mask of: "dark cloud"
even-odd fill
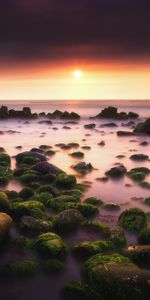
[[[140,57],[141,58],[150,56],[150,28],[149,24],[150,8],[150,2],[146,0],[81,0],[72,1],[70,0],[1,0],[0,5],[0,59],[25,60],[60,59],[73,58],[100,59]]]

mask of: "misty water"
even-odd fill
[[[137,207],[141,208],[145,211],[150,211],[148,206],[144,205],[144,198],[150,196],[149,190],[141,187],[126,176],[118,180],[109,179],[106,183],[97,180],[97,178],[104,176],[106,171],[112,167],[117,163],[121,163],[126,167],[128,171],[132,168],[144,166],[150,168],[150,161],[136,162],[130,159],[131,154],[140,153],[149,155],[149,146],[143,146],[139,144],[144,141],[150,142],[150,136],[136,136],[118,137],[116,132],[120,130],[132,131],[132,128],[122,124],[129,121],[114,121],[118,126],[112,128],[100,126],[113,120],[89,120],[89,117],[97,114],[106,106],[113,105],[117,107],[119,111],[130,111],[137,112],[140,116],[138,120],[134,121],[135,124],[149,117],[150,105],[149,101],[96,101],[36,101],[30,102],[26,101],[18,102],[11,101],[3,103],[10,109],[22,109],[23,106],[30,106],[33,112],[52,112],[57,109],[64,111],[75,111],[81,115],[81,120],[74,124],[64,124],[67,122],[55,120],[52,125],[42,124],[38,124],[39,120],[31,120],[27,122],[23,120],[10,120],[0,121],[0,131],[4,133],[0,135],[1,147],[4,147],[6,151],[12,158],[12,169],[16,168],[14,156],[20,152],[28,150],[34,147],[38,147],[43,144],[52,146],[56,153],[53,157],[49,158],[50,162],[69,174],[73,174],[77,176],[78,182],[88,181],[90,186],[85,193],[83,199],[90,196],[94,196],[101,199],[105,202],[112,202],[120,204],[121,209],[113,212],[100,209],[100,213],[97,218],[102,222],[112,226],[116,225],[117,219],[121,212],[127,208],[132,207]],[[80,271],[82,263],[69,254],[65,264],[65,271],[58,275],[48,276],[41,273],[29,279],[3,279],[0,283],[0,296],[2,300],[23,300],[27,299],[46,300],[61,300],[60,289],[67,283],[80,279]],[[70,246],[80,241],[90,241],[97,240],[99,236],[94,236],[85,231],[79,230],[78,232],[64,238]],[[62,150],[54,145],[59,143],[63,143],[67,144],[72,142],[80,143],[77,151],[84,151],[84,159],[79,160],[74,158],[69,155],[74,150]],[[71,167],[81,161],[93,164],[94,170],[82,177]],[[23,254],[15,251],[0,257],[1,263],[13,257],[18,257]],[[13,181],[8,184],[7,189],[18,191],[22,189],[21,185]],[[135,243],[137,238],[133,235],[127,234],[128,244]],[[85,129],[84,124],[95,123],[96,125],[95,129]],[[15,236],[17,233],[15,228],[12,228],[11,235]],[[90,150],[81,149],[84,146],[91,146]],[[104,147],[97,144],[103,140],[105,143]],[[17,150],[15,146],[22,146],[22,150]],[[64,125],[70,126],[70,129],[63,129]],[[118,155],[124,155],[122,159],[117,158]],[[145,179],[150,183],[150,175]]]

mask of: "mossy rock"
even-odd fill
[[[138,239],[140,244],[145,245],[150,245],[150,228],[144,227],[146,228],[143,228],[139,234],[139,235]]]
[[[137,208],[131,208],[127,210],[126,210],[120,215],[118,220],[118,224],[125,229],[132,231],[139,232],[141,229],[142,228],[146,226],[146,216],[144,212],[141,209]]]
[[[76,189],[72,189],[70,190],[64,190],[59,192],[59,194],[60,196],[65,195],[73,196],[74,197],[80,199],[82,195],[82,192],[80,190]]]
[[[132,245],[134,246],[129,246],[124,252],[125,255],[132,261],[141,267],[142,266],[147,267],[145,268],[150,267],[150,245]]]
[[[36,159],[38,158],[31,156],[26,156],[28,157],[24,157],[22,161],[22,164],[26,164],[30,166],[32,166],[36,164],[36,163],[40,161]]]
[[[98,253],[104,254],[107,253],[111,252],[114,248],[113,244],[112,242],[108,240],[109,241],[98,240],[100,241],[92,242],[81,242],[76,244],[73,248],[73,252],[78,256],[84,257],[86,258],[88,256],[92,256]]]
[[[66,255],[67,251],[67,249],[66,245],[63,241],[58,235],[54,233],[49,232],[40,235],[32,240],[30,244],[30,248],[38,251],[42,254],[44,254],[50,257],[57,257],[62,258]]]
[[[0,184],[4,185],[8,184],[8,183],[12,176],[12,172],[9,168],[8,166],[1,166],[0,164]]]
[[[47,150],[45,153],[45,155],[50,156],[54,156],[56,153],[56,151],[52,150]]]
[[[43,203],[45,206],[48,206],[49,201],[52,199],[53,199],[53,195],[51,193],[47,192],[41,192],[40,194],[36,195],[36,199]]]
[[[44,264],[44,270],[47,272],[45,273],[55,274],[53,273],[58,273],[62,272],[65,268],[65,266],[63,262],[57,259],[48,259]]]
[[[150,169],[145,167],[137,167],[139,168],[134,168],[129,171],[128,173],[139,173],[139,172],[144,174],[147,175],[150,173]]]
[[[144,199],[144,203],[150,206],[150,197],[148,197]]]
[[[98,300],[104,299],[107,300],[111,298],[118,300],[135,299],[137,300],[148,299],[150,294],[149,283],[150,276],[150,272],[142,270],[137,267],[127,258],[121,255],[117,254],[113,254],[111,255],[97,255],[88,260],[85,264],[83,272],[83,283],[87,285],[91,292],[95,295],[95,299]]]
[[[111,230],[109,226],[105,224],[95,221],[84,221],[82,224],[82,228],[94,233],[98,233],[105,237],[109,238],[111,235]]]
[[[98,208],[91,204],[89,204],[79,203],[77,206],[78,209],[84,217],[89,218],[96,216],[99,212]]]
[[[120,209],[120,205],[119,204],[111,203],[105,203],[101,206],[105,209],[108,210],[115,211]]]
[[[35,191],[39,194],[43,192],[47,192],[53,195],[57,194],[55,193],[57,192],[55,187],[50,184],[48,184],[44,185],[46,184],[42,185]]]
[[[38,175],[33,173],[25,173],[27,174],[23,174],[23,175],[19,177],[19,179],[23,184],[27,184],[27,185],[31,183],[32,182],[40,181],[38,180],[40,179]]]
[[[42,233],[51,231],[53,227],[52,222],[49,220],[44,220],[38,219],[34,217],[30,216],[23,216],[21,219],[21,229],[26,230],[33,231],[38,233]]]
[[[33,189],[30,188],[30,187],[26,187],[22,189],[18,194],[18,196],[24,200],[27,200],[33,197],[34,193]]]
[[[84,201],[84,203],[89,204],[96,205],[94,206],[99,206],[103,204],[103,201],[100,199],[95,198],[97,197],[88,197],[90,198],[86,198]]]
[[[79,201],[79,199],[72,196],[66,195],[61,195],[63,196],[59,196],[48,201],[48,206],[54,210],[57,211],[61,211],[66,209],[64,208],[68,206],[64,206],[68,203],[78,203]]]
[[[11,160],[9,155],[5,153],[0,153],[0,166],[4,166],[9,167],[11,163]]]
[[[128,173],[128,175],[132,180],[137,181],[143,181],[145,178],[145,174],[141,172],[131,172],[133,173]]]
[[[22,250],[28,249],[29,245],[29,238],[28,240],[25,236],[21,235],[19,236],[17,236],[11,239],[11,246],[16,248],[19,249],[24,249]]]
[[[15,190],[7,191],[9,190],[5,191],[5,194],[6,192],[8,199],[11,200],[9,201],[14,200],[18,198],[18,194]]]
[[[12,219],[8,214],[4,213],[0,213],[0,241],[2,241],[2,240],[7,234],[9,230],[13,220]]]
[[[76,183],[76,177],[72,175],[68,175],[61,173],[63,174],[59,174],[57,177],[55,182],[58,187],[63,188],[70,188],[74,187],[74,186]]]
[[[68,300],[72,299],[73,300],[97,300],[94,295],[93,297],[92,294],[88,287],[81,282],[73,282],[65,286],[62,290],[62,295],[64,299]],[[104,300],[102,297],[101,300]]]
[[[123,229],[120,227],[115,227],[111,229],[111,236],[110,240],[113,244],[116,249],[118,249],[122,248],[126,246],[127,242]]]
[[[142,182],[140,184],[141,187],[146,189],[150,189],[150,183],[146,181]]]
[[[1,275],[10,276],[19,276],[23,277],[30,276],[34,274],[38,271],[39,267],[36,262],[35,262],[31,260],[23,260],[21,261],[15,261],[7,263],[1,270]]]
[[[13,215],[17,217],[20,217],[26,215],[31,215],[33,210],[39,209],[41,211],[43,210],[44,212],[45,208],[44,206],[41,202],[37,201],[28,201],[24,202],[15,202],[10,204],[10,210]]]
[[[56,216],[53,224],[55,229],[59,232],[64,232],[73,230],[79,227],[82,221],[83,221],[83,217],[79,211],[75,209],[69,209],[61,212],[57,215]]]
[[[9,200],[7,194],[4,192],[0,191],[0,210],[3,210],[4,208],[4,210],[8,208],[9,206]]]
[[[74,152],[70,154],[72,157],[77,158],[84,158],[84,153],[79,151],[78,152]]]

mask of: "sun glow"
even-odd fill
[[[74,73],[74,77],[77,78],[81,78],[82,76],[82,72],[79,70],[75,70]]]

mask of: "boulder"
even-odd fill
[[[42,162],[41,162],[35,165],[35,167],[34,165],[32,169],[42,174],[46,174],[59,175],[57,174],[62,173],[62,170],[61,170],[57,167],[54,165],[44,161]]]
[[[127,171],[124,165],[119,165],[115,167],[114,167],[109,170],[105,172],[105,176],[106,175],[113,178],[113,177],[116,178],[122,177]]]
[[[9,230],[12,223],[12,219],[8,214],[4,213],[0,213],[0,240],[1,242],[4,237],[5,237]]]

